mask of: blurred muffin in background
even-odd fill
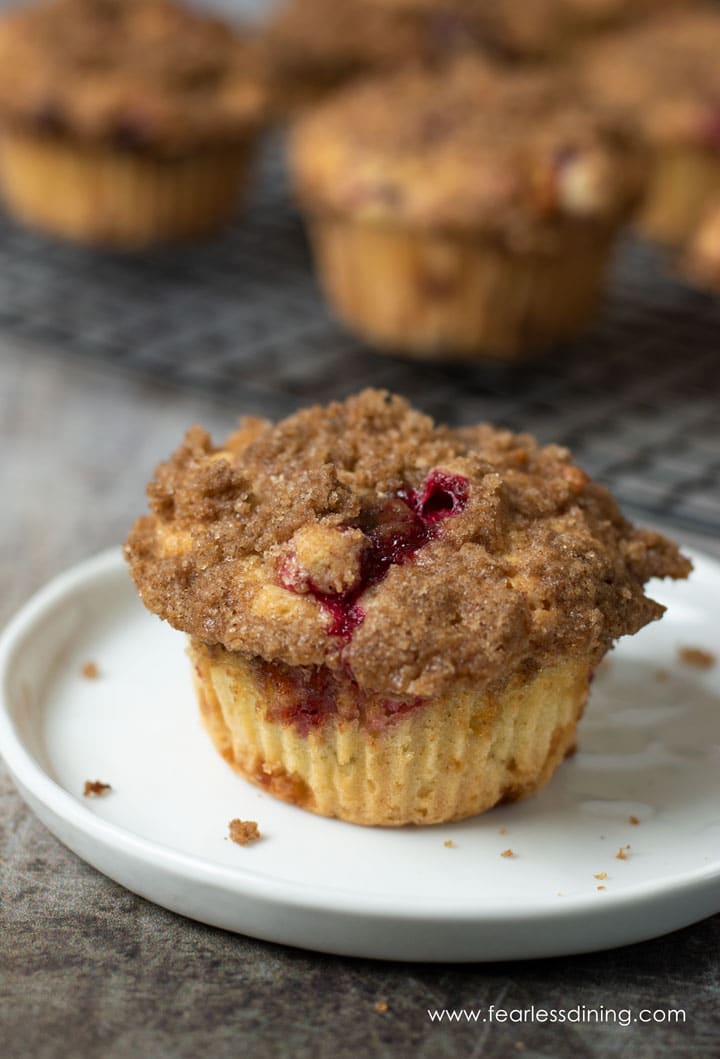
[[[0,21],[0,178],[7,208],[26,224],[79,242],[128,249],[204,235],[218,229],[234,212],[246,178],[253,145],[264,113],[266,97],[252,44],[222,21],[192,12],[165,0],[52,0],[43,4],[5,14]]]
[[[720,193],[709,202],[696,229],[692,234],[680,259],[680,270],[685,279],[694,284],[716,290],[720,290]]]
[[[597,32],[638,20],[658,12],[689,5],[695,0],[369,0],[369,4],[389,10],[435,12],[440,32],[444,20],[448,32],[457,20],[470,27],[474,39],[498,58],[514,61],[554,60],[563,57],[580,41]]]
[[[611,37],[591,47],[578,57],[578,75],[596,102],[633,119],[652,152],[653,162],[646,200],[637,220],[639,229],[650,238],[669,244],[683,243],[696,228],[709,198],[720,192],[720,10],[701,5],[694,10],[666,16]]]
[[[328,299],[342,321],[381,348],[421,358],[440,356],[514,358],[572,336],[587,323],[598,297],[616,232],[641,194],[645,163],[642,152],[617,121],[598,118],[563,78],[534,71],[506,73],[476,58],[464,57],[440,72],[410,71],[352,86],[296,124],[289,153],[296,191],[307,218],[321,281]]]
[[[281,116],[292,116],[353,79],[371,72],[390,71],[409,64],[434,64],[459,51],[474,50],[481,46],[476,15],[471,5],[450,0],[443,4],[385,4],[368,0],[286,0],[269,21],[262,36],[270,75],[275,87],[276,109]]]

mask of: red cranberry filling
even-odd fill
[[[309,730],[322,724],[326,717],[336,712],[337,708],[334,682],[330,671],[323,668],[305,669],[301,668],[295,669],[272,663],[265,666],[265,677],[273,694],[268,698],[272,705],[268,713],[268,719],[286,724],[292,723],[305,735]]]
[[[412,559],[421,548],[437,536],[440,521],[461,513],[467,502],[470,485],[465,477],[437,469],[432,471],[421,489],[402,491],[367,511],[360,526],[369,541],[362,558],[360,578],[353,588],[344,593],[325,593],[308,580],[307,591],[331,613],[332,621],[327,633],[348,642],[365,617],[365,612],[357,603],[364,592],[384,579],[392,565],[400,565]],[[286,588],[296,592],[297,584],[281,570],[281,579]]]
[[[292,724],[303,735],[320,726],[331,716],[339,715],[347,720],[359,720],[372,731],[378,732],[392,725],[409,712],[423,705],[423,699],[396,700],[382,699],[364,696],[350,676],[335,673],[324,667],[295,668],[276,663],[267,663],[262,667],[269,700],[272,704],[268,711],[268,719],[283,724]]]
[[[326,609],[332,617],[332,622],[328,629],[328,635],[336,636],[347,642],[351,639],[355,629],[361,624],[365,616],[365,611],[354,603],[356,596],[355,592],[342,595],[330,595],[319,592],[311,586],[310,592]]]
[[[467,502],[469,491],[469,483],[465,477],[437,469],[428,476],[423,491],[413,490],[408,495],[408,502],[426,525],[461,513]]]
[[[716,104],[712,104],[708,109],[701,124],[700,133],[700,137],[702,142],[706,147],[720,151],[720,106]]]

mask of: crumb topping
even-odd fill
[[[408,62],[436,63],[457,53],[483,51],[505,61],[545,59],[556,56],[585,34],[639,18],[663,8],[677,7],[688,0],[521,0],[494,0],[480,4],[475,0],[342,0],[287,0],[271,18],[265,34],[276,75],[287,80],[307,78],[331,84],[370,70],[389,69]]]
[[[658,11],[683,6],[688,0],[525,0],[520,4],[515,0],[494,0],[490,3],[477,4],[476,0],[454,0],[454,6],[467,12],[473,12],[479,25],[476,31],[496,53],[509,60],[537,60],[561,57],[581,39],[598,31],[639,20]]]
[[[281,5],[268,22],[264,36],[276,74],[287,78],[305,76],[327,81],[344,80],[366,70],[386,66],[402,59],[411,60],[422,51],[422,42],[415,31],[412,20],[393,11],[367,7],[363,0],[347,0],[341,5],[335,0],[289,0]]]
[[[703,670],[709,670],[715,666],[717,659],[713,653],[703,648],[691,646],[685,646],[678,649],[678,657],[681,663],[687,666]]]
[[[614,220],[628,210],[639,194],[644,163],[635,145],[617,120],[597,117],[561,77],[535,72],[505,73],[476,57],[463,57],[439,72],[411,70],[354,84],[297,122],[291,148],[291,161],[298,198],[310,212],[326,212],[437,229],[475,229],[498,234],[522,246],[534,232],[548,240],[558,227]]]
[[[70,135],[112,143],[121,148],[173,153],[217,142],[225,145],[258,123],[266,101],[252,44],[223,21],[180,6],[169,0],[47,0],[39,5],[4,13],[0,21],[0,120],[47,134]]]
[[[97,780],[86,780],[84,784],[84,789],[83,791],[84,797],[100,797],[106,794],[112,789],[110,784]]]
[[[720,197],[712,195],[698,225],[688,241],[679,263],[681,272],[694,283],[716,289],[720,286]]]
[[[638,530],[626,521],[608,492],[572,464],[567,450],[485,425],[460,428],[438,426],[403,400],[384,391],[368,390],[343,402],[305,409],[278,423],[247,418],[219,449],[201,427],[192,428],[174,455],[159,467],[148,489],[151,511],[134,524],[124,551],[145,606],[198,640],[284,667],[321,667],[320,699],[334,673],[351,674],[362,692],[405,705],[465,683],[481,690],[501,689],[518,672],[530,675],[563,652],[600,658],[618,636],[635,632],[665,609],[645,596],[642,585],[653,576],[686,577],[691,566],[673,544],[654,531]]]
[[[229,822],[229,836],[232,841],[239,845],[244,846],[260,839],[261,835],[257,822],[253,821],[246,821],[236,818]]]
[[[579,55],[578,73],[585,86],[599,103],[633,118],[649,141],[663,144],[693,143],[720,150],[720,68],[716,60],[720,45],[720,13],[701,6],[693,10],[668,14],[600,42]]]

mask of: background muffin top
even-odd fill
[[[167,0],[51,0],[47,3],[6,13],[0,20],[0,120],[43,132],[113,142],[119,146],[173,153],[204,143],[233,141],[261,118],[265,98],[254,49],[246,39],[221,20],[190,11]]]
[[[567,652],[599,657],[616,637],[634,632],[664,610],[643,595],[643,583],[652,576],[685,577],[691,567],[672,544],[654,532],[635,530],[622,516],[608,492],[571,464],[567,451],[484,425],[459,429],[438,426],[397,397],[372,389],[341,403],[304,410],[275,425],[251,418],[217,450],[201,428],[194,428],[170,460],[159,467],[148,491],[152,512],[134,525],[125,548],[134,579],[146,606],[201,641],[292,665],[346,667],[363,690],[394,696],[435,696],[460,682],[492,689]]]
[[[366,0],[286,0],[269,21],[262,35],[269,69],[281,95],[295,91],[301,103],[306,89],[309,97],[368,72],[394,69],[405,64],[433,64],[449,54],[479,46],[481,26],[475,10],[466,4],[461,8],[452,3],[443,11],[429,5],[387,5]]]
[[[462,20],[473,27],[475,37],[496,53],[510,59],[532,60],[553,58],[562,54],[578,40],[600,30],[629,23],[670,9],[688,6],[698,0],[368,0],[372,6],[398,10],[435,12],[439,32],[451,33],[454,20]]]
[[[700,5],[697,9],[665,16],[606,39],[590,47],[578,57],[578,73],[585,86],[597,101],[634,118],[650,141],[657,143],[686,142],[720,146],[720,12]]]
[[[522,240],[543,224],[547,229],[566,220],[615,218],[635,202],[641,182],[642,160],[633,142],[617,124],[598,117],[562,78],[535,72],[506,73],[477,58],[466,56],[439,72],[405,71],[391,78],[371,80],[350,87],[298,123],[291,148],[297,191],[306,208],[438,228],[494,231],[511,240]]]

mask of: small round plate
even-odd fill
[[[0,640],[0,750],[23,797],[49,829],[79,856],[127,888],[166,908],[212,925],[278,942],[352,956],[429,961],[479,961],[554,956],[612,947],[664,934],[720,911],[720,666],[701,668],[679,662],[678,648],[699,647],[712,652],[720,622],[720,564],[695,553],[695,570],[688,582],[651,585],[651,593],[670,608],[662,621],[623,641],[600,669],[580,731],[579,748],[539,796],[463,822],[424,828],[373,829],[321,818],[265,795],[232,772],[212,747],[197,715],[182,636],[145,611],[115,550],[87,561],[58,578],[26,604]],[[227,839],[230,819],[257,820],[263,838],[244,848]],[[111,784],[103,797],[83,797],[86,780]],[[86,663],[96,664],[97,678],[82,675]]]

